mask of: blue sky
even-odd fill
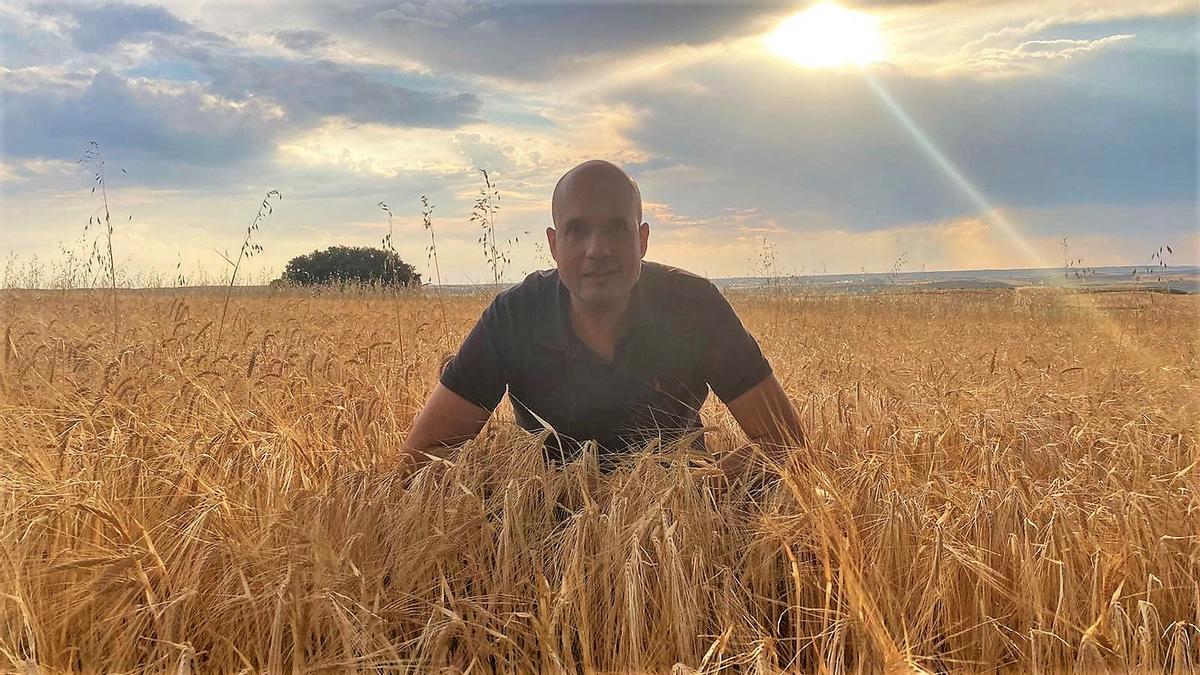
[[[802,67],[765,47],[763,37],[809,3],[759,2],[344,2],[269,3],[181,0],[161,4],[7,3],[0,7],[2,135],[0,139],[0,253],[51,263],[63,249],[88,249],[84,226],[98,205],[79,157],[91,139],[99,142],[107,163],[117,256],[127,271],[220,275],[223,263],[215,250],[235,249],[264,192],[278,188],[285,197],[260,232],[264,252],[251,263],[252,276],[270,277],[292,256],[334,244],[378,245],[389,225],[377,202],[390,203],[400,254],[424,269],[427,234],[421,227],[420,195],[430,196],[444,282],[458,283],[490,277],[469,214],[485,168],[501,190],[500,233],[513,239],[508,279],[550,264],[542,246],[554,181],[579,161],[600,156],[626,167],[640,184],[652,233],[649,257],[713,276],[749,275],[764,237],[773,244],[782,273],[887,271],[902,253],[908,270],[1060,265],[1063,236],[1085,265],[1142,264],[1162,244],[1171,244],[1176,264],[1197,264],[1197,17],[1195,3],[1171,0],[1117,1],[842,3],[877,25],[885,56],[863,67]],[[884,94],[916,125],[906,127]]]

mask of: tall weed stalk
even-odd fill
[[[104,159],[99,143],[92,139],[76,164],[86,164],[94,170],[93,185],[91,192],[94,196],[99,189],[102,202],[101,206],[91,214],[85,232],[93,225],[101,226],[104,243],[103,249],[99,249],[99,240],[94,244],[89,266],[93,260],[109,278],[112,324],[114,339],[117,335],[119,318],[116,289],[117,284],[113,246],[114,227],[112,223],[112,216],[107,193],[107,178]],[[122,174],[127,173],[125,169],[121,169]],[[127,222],[132,220],[131,214]]]
[[[476,199],[469,222],[477,222],[481,230],[477,241],[482,247],[483,253],[493,274],[493,281],[497,286],[502,282],[506,268],[511,261],[508,255],[508,247],[512,242],[507,240],[503,245],[498,242],[496,232],[496,219],[500,206],[500,194],[496,185],[491,180],[486,170],[480,168],[485,184],[480,190],[480,196]]]
[[[262,246],[253,241],[253,236],[258,231],[261,224],[273,211],[271,199],[281,200],[282,196],[277,189],[267,191],[252,222],[248,226],[236,260],[231,260],[226,256],[218,252],[232,268],[223,304],[217,335],[218,345],[222,337],[230,299],[235,282],[243,261],[263,251]]]

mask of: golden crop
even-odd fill
[[[1106,669],[1187,672],[1200,665],[1200,487],[1197,298],[1128,293],[1096,294],[1022,290],[868,295],[746,294],[732,299],[800,410],[809,438],[761,500],[715,489],[710,469],[647,454],[609,478],[597,478],[590,459],[550,472],[506,411],[450,462],[431,465],[408,488],[382,468],[398,449],[437,372],[488,300],[480,296],[445,296],[445,318],[434,296],[376,293],[239,292],[219,343],[220,292],[124,291],[115,336],[106,296],[85,292],[8,292],[0,297],[5,334],[0,390],[0,668],[96,671],[313,671],[317,670],[632,671],[876,672],[884,669],[1053,671]],[[734,424],[709,398],[710,447],[723,450],[737,442]]]

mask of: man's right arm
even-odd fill
[[[412,428],[405,440],[398,468],[407,474],[416,471],[429,461],[429,456],[444,457],[459,445],[472,439],[480,432],[490,415],[490,411],[462,397],[439,382],[415,420]]]
[[[493,301],[476,323],[463,342],[455,356],[446,363],[429,398],[416,418],[403,446],[398,468],[408,473],[415,471],[429,461],[428,455],[443,457],[449,454],[458,446],[474,438],[479,433],[505,393],[507,381],[505,364],[507,339],[502,307],[498,301]]]

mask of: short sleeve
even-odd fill
[[[507,383],[504,373],[503,350],[498,347],[502,338],[499,319],[500,309],[494,301],[485,311],[465,339],[456,355],[447,363],[440,376],[441,384],[465,399],[490,411],[496,408],[504,394]]]
[[[727,300],[715,286],[709,283],[703,305],[705,309],[701,323],[702,334],[706,336],[703,351],[703,361],[706,380],[712,390],[722,402],[727,403],[734,400],[764,380],[772,371],[770,364],[763,355],[755,339],[744,327],[741,321]]]

